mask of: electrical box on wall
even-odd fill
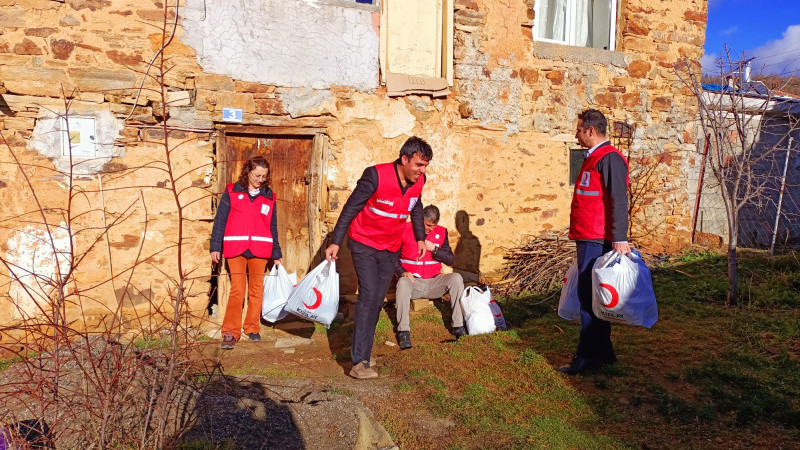
[[[96,123],[95,118],[87,117],[70,117],[67,119],[62,117],[60,125],[62,136],[62,156],[69,157],[71,152],[72,158],[92,158],[96,157],[97,138],[96,137]]]

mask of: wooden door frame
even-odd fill
[[[220,155],[227,154],[227,139],[230,134],[257,136],[271,135],[276,136],[291,136],[312,137],[312,142],[309,171],[311,175],[311,181],[308,191],[308,244],[309,256],[312,261],[318,250],[323,243],[323,205],[327,205],[327,160],[325,151],[327,144],[327,136],[324,128],[318,127],[262,126],[238,125],[217,125],[215,171],[217,175],[213,187],[215,195],[219,196],[224,190],[228,182],[218,175],[228,171],[219,170],[229,163],[224,160],[220,161]],[[225,311],[230,287],[228,275],[223,264],[218,279],[218,300],[217,321],[221,324]]]

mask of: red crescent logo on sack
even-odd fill
[[[310,310],[314,310],[318,308],[321,304],[322,299],[322,295],[320,291],[316,288],[312,288],[316,296],[316,301],[312,304],[314,305],[309,305],[304,302],[303,303],[303,304],[306,308]]]
[[[618,305],[619,300],[619,296],[617,290],[612,286],[608,284],[600,283],[599,286],[609,291],[611,295],[611,301],[608,305],[602,305],[607,308],[612,308]]]

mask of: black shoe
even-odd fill
[[[598,360],[601,364],[605,365],[606,364],[613,364],[617,362],[617,357],[612,352],[612,354],[601,357],[598,358]]]
[[[397,339],[398,345],[402,351],[404,350],[412,348],[412,344],[410,338],[410,331],[399,331],[397,334]]]
[[[450,333],[457,339],[468,334],[466,328],[463,326],[458,326],[460,327],[455,327],[450,330]]]
[[[261,337],[259,333],[247,333],[247,336],[249,340],[255,342],[259,342],[261,341]]]
[[[596,360],[580,356],[575,356],[569,365],[560,367],[559,371],[567,375],[575,375],[580,374],[588,370],[594,369],[600,365]]]

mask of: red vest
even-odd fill
[[[356,241],[379,250],[388,250],[394,252],[400,249],[403,227],[407,221],[410,212],[420,197],[425,180],[424,174],[403,194],[400,187],[394,163],[375,165],[378,176],[378,186],[375,192],[368,200],[366,204],[352,222],[349,231],[349,236]]]
[[[575,240],[602,239],[608,241],[613,241],[611,228],[613,221],[611,208],[605,207],[611,204],[611,200],[608,194],[603,188],[601,175],[595,167],[600,159],[611,152],[615,152],[628,164],[623,155],[615,148],[609,144],[596,148],[584,161],[576,183],[571,206],[569,238]],[[629,186],[629,178],[626,181]],[[622,212],[627,215],[627,211]]]
[[[231,209],[227,219],[224,235],[223,254],[224,258],[231,258],[239,256],[248,249],[255,257],[268,259],[272,257],[273,239],[271,232],[271,224],[275,203],[275,194],[271,200],[260,194],[251,202],[248,192],[233,192],[233,184],[228,184],[226,188],[230,198]]]
[[[427,251],[419,261],[417,261],[418,253],[417,242],[414,235],[412,223],[408,222],[405,227],[403,232],[400,262],[405,271],[410,272],[415,275],[425,279],[434,277],[442,273],[442,264],[434,259],[431,252]],[[440,247],[446,238],[447,230],[443,227],[437,225],[425,238]]]

